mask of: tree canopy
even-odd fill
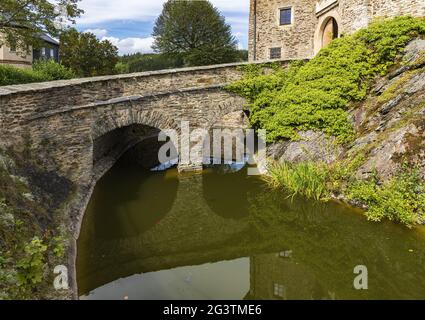
[[[86,32],[82,33],[73,28],[71,28],[61,33],[60,39],[60,51],[61,63],[65,66],[73,70],[78,76],[85,77],[104,75],[106,75],[115,73],[115,66],[118,61],[118,48],[109,41],[107,40],[98,40],[94,34]]]
[[[156,52],[176,56],[181,56],[184,60],[185,64],[189,66],[214,64],[238,61],[239,56],[237,49],[237,42],[235,38],[232,34],[231,27],[225,22],[225,18],[220,13],[209,1],[203,0],[168,0],[163,7],[163,11],[156,21],[154,28],[153,35],[155,39],[153,47]]]
[[[37,46],[40,42],[39,36],[43,33],[46,33],[54,37],[58,37],[65,23],[75,23],[75,18],[79,17],[83,12],[77,5],[80,0],[57,0],[55,4],[47,0],[1,0],[0,11],[0,32],[3,36],[0,40],[0,46],[4,43],[11,45],[22,50],[27,50],[29,45]]]

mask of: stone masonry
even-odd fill
[[[5,147],[12,145],[19,146],[23,145],[23,136],[29,136],[33,150],[40,149],[40,155],[48,149],[48,155],[45,160],[46,169],[59,167],[60,174],[76,182],[85,184],[92,178],[94,153],[93,147],[97,139],[114,130],[137,124],[159,129],[179,129],[180,121],[189,121],[192,128],[202,128],[208,130],[225,116],[236,111],[243,111],[245,104],[244,99],[236,95],[223,90],[223,86],[241,77],[240,63],[222,65],[102,77],[0,87],[0,146]],[[122,151],[131,146],[130,139],[127,146],[122,146]]]
[[[351,33],[368,25],[376,17],[393,17],[403,15],[408,15],[419,17],[425,17],[425,1],[421,0],[298,0],[250,0],[249,56],[250,61],[257,60],[266,60],[276,57],[280,59],[310,59],[328,42],[323,39],[332,28],[332,37],[339,37],[344,34]],[[281,10],[290,10],[290,23],[280,20]],[[280,50],[280,56],[272,56],[272,49]]]

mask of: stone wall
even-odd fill
[[[366,26],[376,17],[393,17],[403,15],[410,15],[418,17],[425,17],[425,1],[421,0],[302,0],[256,0],[256,10],[257,14],[256,25],[257,31],[254,35],[254,4],[255,0],[251,0],[251,6],[249,40],[249,60],[254,61],[254,39],[256,39],[256,60],[270,59],[270,48],[282,47],[282,59],[299,59],[312,58],[322,47],[323,25],[331,18],[337,19],[338,27],[338,34],[351,33]],[[279,8],[293,7],[293,24],[286,26],[279,26]]]
[[[307,59],[313,57],[313,38],[316,22],[314,0],[257,0],[257,31],[256,35],[257,41],[256,49],[257,53],[257,60],[268,60],[270,57],[270,48],[278,47],[282,47],[281,56],[282,59]],[[291,25],[279,26],[279,8],[293,7],[293,22]],[[253,0],[251,0],[250,29],[250,60],[253,60],[253,39],[254,35],[253,26]]]
[[[425,2],[422,0],[372,0],[372,14],[375,16],[381,16],[392,17],[402,15],[409,15],[416,16],[420,17],[425,16]]]

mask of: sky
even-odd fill
[[[146,53],[152,52],[151,46],[154,40],[151,35],[156,18],[161,13],[163,4],[166,0],[82,0],[78,6],[86,12],[77,20],[76,28],[81,31],[88,31],[94,33],[100,39],[108,39],[119,48],[120,55],[139,52]],[[233,34],[237,39],[239,43],[239,48],[246,49],[248,40],[248,30],[249,0],[210,0],[220,11],[225,17],[227,23],[231,25]]]

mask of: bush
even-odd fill
[[[71,79],[75,77],[75,75],[73,71],[58,63],[53,60],[39,60],[33,64],[33,69],[36,73],[40,74],[44,81],[63,80],[67,79]]]
[[[11,85],[38,82],[44,81],[43,76],[35,72],[30,69],[25,69],[17,68],[12,66],[2,65],[0,64],[0,86]]]
[[[269,171],[269,176],[266,178],[272,186],[284,188],[293,197],[297,195],[304,196],[309,199],[321,200],[327,197],[327,187],[328,171],[326,165],[318,165],[311,163],[306,163],[292,164],[284,162],[280,164],[276,163],[270,166]]]
[[[27,69],[19,68],[11,66],[4,65],[0,65],[0,86],[22,84],[48,81],[68,79],[75,77],[75,74],[69,69],[60,64],[55,62],[52,60],[42,60],[34,63],[33,69]]]
[[[380,185],[376,178],[366,181],[354,183],[349,189],[348,195],[349,199],[359,201],[368,206],[366,214],[369,220],[374,221],[380,221],[385,218],[411,226],[415,224],[421,224],[425,222],[425,183],[421,178],[418,170],[405,169],[402,173],[388,181]]]
[[[398,17],[394,19],[374,22],[366,29],[333,41],[329,46],[321,50],[317,56],[303,65],[297,64],[292,66],[286,71],[276,70],[272,73],[267,75],[257,72],[247,72],[243,79],[229,86],[229,90],[245,96],[251,102],[251,113],[250,120],[253,127],[257,129],[266,129],[269,142],[283,139],[299,140],[298,132],[310,130],[322,131],[327,134],[335,136],[340,143],[350,142],[354,137],[354,130],[349,120],[347,109],[350,103],[363,100],[366,96],[376,75],[385,74],[390,66],[395,63],[397,56],[409,41],[416,37],[425,35],[425,21],[410,17]]]

